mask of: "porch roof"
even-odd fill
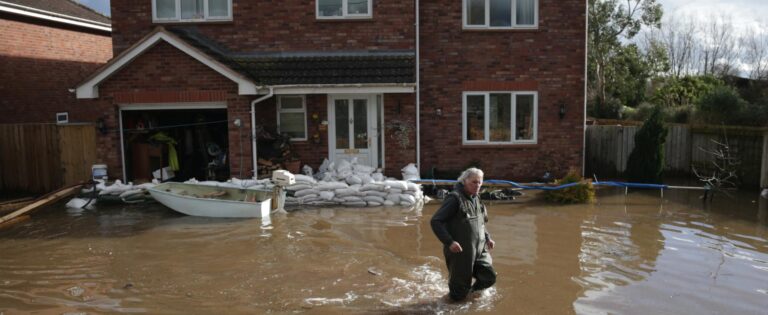
[[[240,54],[231,52],[199,33],[194,28],[174,27],[168,29],[185,41],[253,80],[258,85],[322,85],[345,84],[415,84],[415,53],[411,51],[328,51],[277,52],[264,52]]]

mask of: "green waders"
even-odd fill
[[[449,250],[449,246],[444,246],[443,250],[450,276],[449,284],[450,296],[453,300],[463,300],[472,291],[483,290],[495,284],[496,280],[496,273],[492,266],[492,259],[486,248],[486,236],[485,225],[487,213],[477,197],[469,199],[461,193],[453,192],[454,196],[458,198],[460,207],[459,211],[446,223],[448,231],[455,241],[462,245],[463,251],[459,253],[453,253]],[[472,282],[473,276],[475,280],[474,286]]]

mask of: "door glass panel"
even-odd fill
[[[534,101],[534,95],[516,95],[516,136],[516,140],[533,140],[533,123]]]
[[[335,129],[336,149],[350,149],[349,136],[349,104],[348,100],[335,100],[334,107],[335,115]]]
[[[354,148],[361,149],[368,149],[368,128],[367,101],[358,99],[353,101],[354,107],[354,118],[353,122],[354,126],[354,136],[355,141]]]

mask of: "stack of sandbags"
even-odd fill
[[[228,187],[246,189],[264,189],[271,190],[274,186],[270,179],[264,179],[260,180],[256,179],[244,179],[232,178],[226,182],[212,181],[199,181],[194,178],[191,179],[184,182],[184,183],[210,186],[221,187]]]
[[[289,192],[285,204],[328,205],[341,205],[357,207],[376,206],[398,206],[409,207],[418,205],[426,201],[420,185],[385,177],[378,171],[368,166],[357,164],[355,160],[351,161],[342,160],[335,164],[326,160],[321,164],[319,176],[296,175],[296,183],[286,188]],[[316,178],[322,178],[318,182]]]

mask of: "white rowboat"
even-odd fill
[[[272,190],[266,190],[244,189],[183,183],[167,182],[148,189],[153,198],[162,204],[178,212],[192,216],[241,218],[246,217],[254,217],[259,218],[268,217],[271,209]]]

